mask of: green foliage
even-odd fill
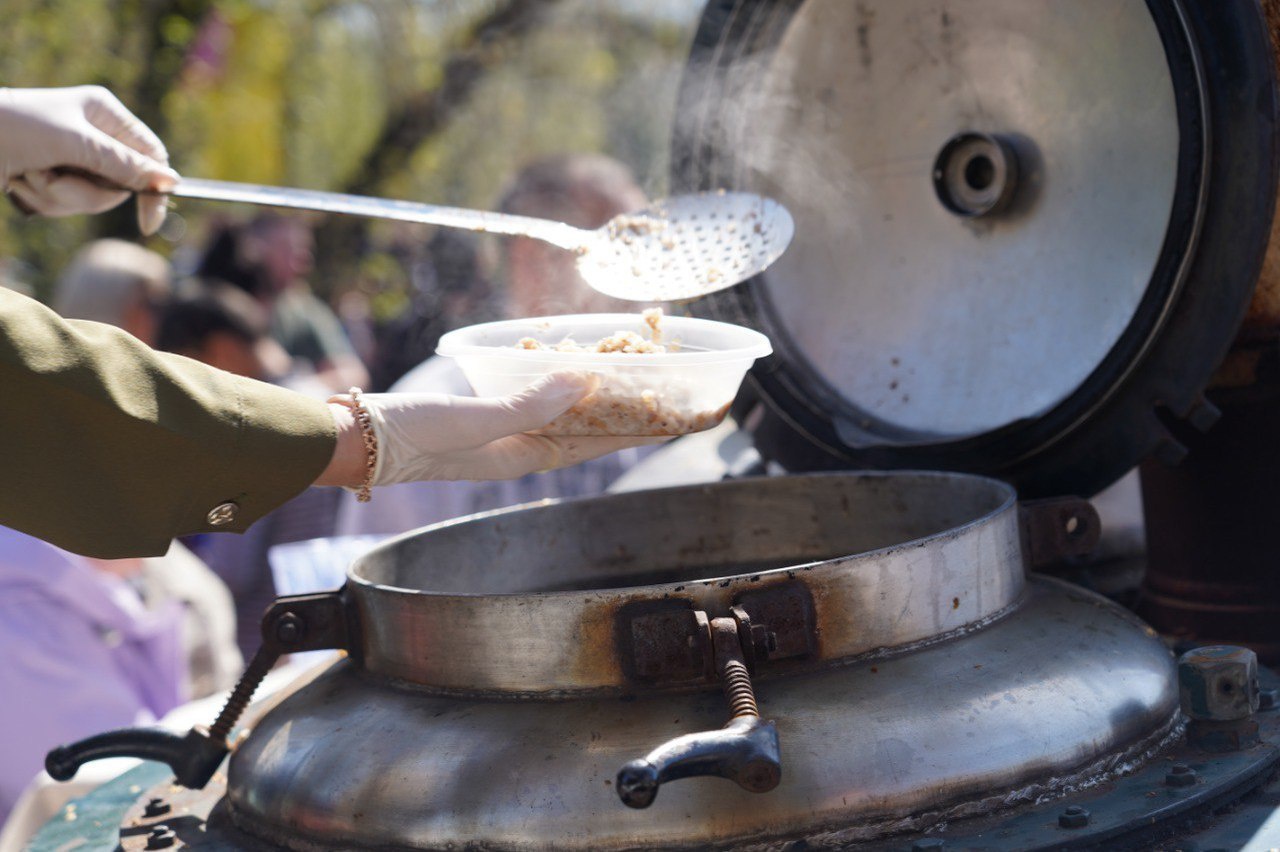
[[[673,92],[688,37],[687,27],[670,17],[648,20],[642,4],[585,0],[518,0],[512,2],[396,0],[6,0],[5,26],[0,28],[0,81],[10,86],[106,85],[160,134],[178,171],[195,176],[342,190],[365,178],[374,182],[360,190],[450,204],[489,207],[515,169],[532,157],[553,151],[605,151],[629,163],[654,192],[661,190],[669,132],[670,96],[654,98],[654,92]],[[28,220],[14,212],[0,215],[0,257],[17,257],[35,269],[37,291],[44,293],[77,245],[98,235],[134,236],[130,209],[108,215],[54,221]],[[389,274],[384,260],[351,259],[318,269],[318,290],[337,291],[359,276],[380,292],[404,288],[405,275]],[[183,200],[177,205],[186,227],[152,243],[159,250],[185,249],[204,232],[204,221],[229,214],[228,207]],[[360,226],[360,252],[377,254],[388,228]],[[402,133],[388,136],[388,122],[408,117]],[[386,157],[385,145],[402,146],[398,157]],[[394,292],[382,306],[400,303]]]

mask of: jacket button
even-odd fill
[[[220,504],[216,506],[208,512],[206,519],[211,526],[222,526],[231,523],[235,518],[238,512],[238,504],[229,501]]]

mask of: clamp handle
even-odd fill
[[[775,723],[760,718],[747,666],[740,641],[741,618],[715,618],[709,625],[715,657],[715,667],[726,693],[733,716],[722,729],[684,735],[664,743],[644,757],[627,763],[617,774],[616,789],[623,803],[632,808],[646,808],[652,804],[662,783],[687,777],[716,776],[732,780],[749,792],[762,793],[775,789],[781,778],[779,741]]]
[[[230,750],[227,738],[259,685],[283,653],[331,648],[348,648],[350,643],[342,591],[280,597],[264,615],[262,625],[264,642],[247,667],[212,726],[207,729],[197,725],[182,737],[162,729],[121,729],[95,735],[71,744],[56,747],[46,754],[45,767],[49,775],[60,782],[70,780],[85,762],[112,757],[132,757],[165,763],[173,770],[178,784],[191,789],[201,789],[206,785]]]
[[[618,774],[616,784],[621,801],[631,808],[645,808],[652,804],[662,783],[682,778],[700,776],[717,776],[730,779],[749,792],[765,793],[778,785],[781,775],[778,734],[774,723],[763,721],[758,717],[736,717],[719,730],[689,734],[676,738],[660,746],[645,757],[627,763]]]
[[[216,740],[201,728],[193,728],[183,737],[161,729],[120,729],[95,735],[71,744],[57,747],[46,754],[45,769],[57,781],[69,781],[86,762],[112,757],[133,757],[165,763],[172,769],[178,784],[193,789],[203,788],[213,775],[228,752],[225,740]]]

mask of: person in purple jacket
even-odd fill
[[[0,527],[0,648],[0,751],[0,824],[4,820],[24,789],[42,767],[49,746],[114,728],[151,723],[190,698],[187,660],[183,640],[185,609],[175,599],[153,609],[146,607],[136,585],[135,560],[104,561],[81,557],[5,527]]]

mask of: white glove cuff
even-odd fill
[[[362,402],[364,410],[368,413],[368,427],[372,432],[376,446],[373,468],[369,477],[369,485],[380,485],[387,484],[381,480],[387,468],[386,460],[390,450],[391,441],[388,434],[389,430],[382,408],[377,404],[366,397]]]

